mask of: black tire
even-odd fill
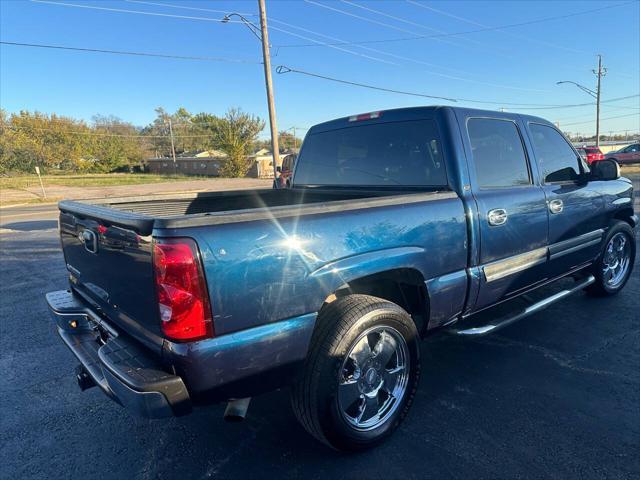
[[[356,451],[373,447],[389,437],[407,415],[417,388],[420,373],[418,333],[414,322],[407,312],[397,305],[382,299],[365,295],[347,295],[324,306],[319,315],[316,328],[312,337],[310,349],[301,374],[293,384],[291,397],[293,410],[300,423],[312,436],[329,446],[338,450]],[[340,407],[338,397],[339,380],[343,374],[344,360],[355,344],[362,341],[362,334],[373,329],[389,329],[394,335],[400,334],[406,343],[408,354],[406,385],[402,394],[398,396],[393,410],[389,410],[388,417],[379,425],[369,430],[359,430],[345,419]]]
[[[616,221],[609,229],[603,243],[602,250],[592,268],[592,272],[596,281],[586,289],[587,293],[593,296],[608,296],[615,295],[623,289],[631,274],[634,265],[636,253],[636,247],[634,231],[628,223],[621,221]],[[608,284],[604,277],[603,269],[607,260],[607,252],[608,246],[612,238],[619,234],[624,236],[629,246],[629,265],[624,275],[619,282],[612,286]]]

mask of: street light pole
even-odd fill
[[[274,179],[277,178],[277,168],[279,165],[279,146],[276,113],[274,101],[273,86],[271,72],[271,67],[268,34],[265,0],[258,0],[260,15],[261,39],[263,55],[263,62],[269,114],[272,152],[273,156]]]

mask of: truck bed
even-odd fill
[[[151,348],[160,349],[163,341],[155,288],[152,258],[153,237],[191,237],[199,246],[214,310],[216,332],[224,333],[312,311],[315,301],[324,299],[322,294],[309,297],[298,292],[311,291],[305,283],[311,273],[336,260],[386,248],[422,248],[433,243],[430,232],[435,225],[444,222],[455,223],[450,233],[437,240],[445,245],[457,244],[455,248],[448,248],[457,269],[464,269],[466,258],[464,247],[464,210],[456,192],[402,191],[380,189],[376,191],[336,189],[323,190],[313,189],[238,191],[84,201],[64,201],[60,203],[60,230],[64,256],[74,291],[101,311],[116,324]],[[290,256],[290,247],[282,243],[292,236],[304,243],[313,239],[314,251],[301,256]],[[290,292],[288,303],[276,293],[284,289]],[[235,307],[250,307],[256,311],[233,312]],[[446,254],[429,261],[444,262]],[[442,273],[439,266],[431,269],[435,275]],[[238,301],[240,292],[250,299]]]
[[[419,201],[433,192],[414,192],[385,190],[299,189],[266,189],[256,190],[187,194],[181,194],[101,200],[73,201],[63,201],[59,203],[60,211],[134,230],[141,235],[149,235],[154,228],[172,228],[230,223],[317,213],[325,213]]]

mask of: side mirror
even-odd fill
[[[276,172],[280,173],[282,172],[282,168],[281,166],[277,166],[276,168]]]
[[[620,178],[620,169],[619,165],[615,160],[609,159],[604,159],[602,160],[596,161],[591,164],[591,176],[593,180],[615,180]]]

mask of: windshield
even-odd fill
[[[431,120],[411,121],[360,125],[328,131],[310,134],[306,138],[298,160],[295,175],[295,185],[300,186],[320,185],[333,186],[401,186],[440,187],[448,185],[441,145],[435,122]]]

